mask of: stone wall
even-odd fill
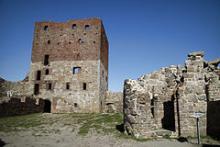
[[[96,61],[51,61],[49,68],[51,69],[49,74],[45,76],[44,66],[40,63],[32,63],[30,76],[30,80],[33,84],[30,85],[38,84],[40,85],[39,94],[33,96],[39,98],[47,99],[51,101],[53,106],[52,108],[52,112],[99,112],[99,95],[98,84],[99,84],[97,79],[98,75],[98,62]],[[36,80],[36,71],[41,71],[41,80]],[[79,67],[81,68],[79,72],[74,74],[72,70],[73,67]],[[52,86],[50,90],[47,86],[50,82]],[[87,84],[86,85],[86,90],[83,89],[83,83]],[[69,87],[67,90],[66,84],[69,83]],[[31,89],[32,93],[33,93],[34,89]]]
[[[159,69],[161,70],[143,76],[136,80],[125,80],[124,87],[124,124],[128,134],[131,134],[137,137],[151,137],[167,135],[174,136],[184,136],[184,137],[196,135],[196,120],[193,116],[195,112],[203,113],[204,114],[200,119],[200,127],[202,135],[206,135],[207,125],[207,102],[219,100],[220,92],[219,94],[220,86],[219,76],[218,59],[213,63],[206,62],[203,58],[203,52],[194,52],[189,54],[184,66],[172,66]]]
[[[18,115],[22,115],[26,114],[35,113],[44,112],[44,107],[45,105],[44,100],[40,99],[36,101],[36,99],[30,98],[17,98],[13,97],[9,99],[6,99],[0,103],[0,117],[7,116]]]
[[[122,113],[123,111],[123,93],[121,92],[112,92],[108,91],[106,94],[105,101],[104,100],[104,105],[103,112],[108,113]]]

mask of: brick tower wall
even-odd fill
[[[88,19],[84,20],[72,20],[65,23],[44,22],[36,23],[33,44],[31,70],[29,76],[29,91],[37,98],[49,99],[52,103],[52,112],[99,112],[101,109],[100,105],[104,97],[104,93],[108,88],[108,42],[101,20],[97,19]],[[39,92],[35,93],[36,85],[39,85]],[[39,77],[39,72],[40,74],[40,80]]]

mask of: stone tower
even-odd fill
[[[108,42],[103,25],[101,20],[96,18],[80,20],[71,20],[65,23],[49,22],[37,22],[35,25],[32,53],[32,58],[31,69],[29,75],[29,94],[34,96],[36,99],[40,98],[47,99],[49,104],[51,104],[51,112],[98,112],[102,111],[102,107],[105,94],[108,89]]]

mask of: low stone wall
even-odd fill
[[[107,91],[106,96],[104,104],[103,112],[110,113],[118,113],[116,112],[122,113],[123,111],[123,93],[121,92],[108,92]]]
[[[45,101],[41,99],[40,98],[37,102],[36,99],[30,98],[18,98],[12,97],[14,98],[10,98],[7,102],[5,99],[5,101],[0,103],[0,117],[7,116],[17,115],[21,115],[33,113],[43,112],[44,110]]]

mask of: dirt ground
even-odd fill
[[[11,147],[198,147],[199,145],[191,143],[185,142],[180,142],[176,140],[172,139],[143,140],[137,140],[130,138],[120,137],[120,132],[115,129],[115,125],[121,121],[117,115],[113,116],[107,116],[94,115],[94,116],[88,115],[82,115],[84,116],[76,115],[70,115],[62,114],[64,115],[44,114],[35,114],[37,115],[24,116],[20,116],[5,118],[0,118],[0,146]],[[190,141],[195,143],[195,140]],[[95,117],[97,119],[92,120]],[[100,126],[106,126],[103,128]]]

